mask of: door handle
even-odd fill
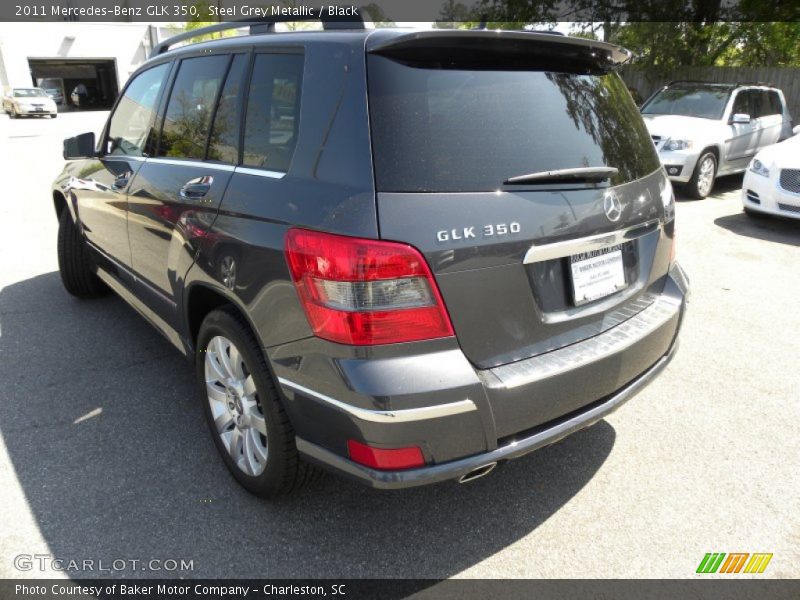
[[[117,176],[114,180],[111,187],[114,191],[119,191],[125,188],[128,184],[132,173],[128,171]]]
[[[213,183],[213,176],[203,176],[188,181],[180,188],[179,195],[185,199],[196,199],[203,198],[210,190]]]

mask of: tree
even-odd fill
[[[523,29],[532,25],[565,21],[579,21],[577,36],[596,38],[601,31],[603,39],[626,47],[634,52],[636,64],[656,71],[667,70],[680,66],[719,66],[800,65],[800,9],[794,1],[778,5],[760,0],[740,0],[732,2],[720,0],[693,0],[677,5],[659,0],[542,0],[536,3],[529,0],[480,0],[469,6],[453,0],[448,0],[442,10],[442,21],[478,22],[482,14],[490,23],[488,28]]]

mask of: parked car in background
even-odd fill
[[[645,102],[641,111],[668,176],[672,181],[683,185],[687,194],[696,199],[706,198],[713,188],[715,177],[743,172],[759,150],[791,136],[792,123],[782,90],[767,86],[705,83],[701,82],[673,82],[660,89]]]
[[[333,22],[327,32],[287,32],[231,37],[168,49],[169,45],[240,23],[219,24],[170,39],[128,80],[98,142],[91,132],[64,141],[66,164],[50,190],[59,222],[58,255],[62,281],[69,294],[88,298],[112,289],[139,311],[192,362],[208,427],[225,465],[246,489],[266,497],[294,490],[313,477],[315,464],[376,488],[402,488],[453,479],[466,482],[487,474],[499,463],[538,449],[603,418],[643,389],[674,357],[689,284],[675,257],[674,195],[638,110],[615,68],[630,58],[629,51],[598,41],[519,31],[366,29],[362,24]]]
[[[3,97],[3,110],[9,114],[11,118],[15,118],[23,116],[49,116],[56,119],[57,113],[57,106],[53,99],[48,96],[42,88],[33,88],[12,88],[7,95]]]
[[[43,89],[47,95],[53,99],[58,105],[63,105],[66,101],[64,89],[64,83],[62,78],[54,77],[45,77],[37,80],[37,87]]]
[[[800,126],[794,128],[794,136],[782,142],[761,150],[752,161],[744,177],[742,192],[743,211],[752,216],[769,214],[797,219],[800,219]]]
[[[64,97],[61,89],[57,88],[45,88],[44,90],[47,95],[58,105],[64,104]]]

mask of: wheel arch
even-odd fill
[[[239,314],[255,337],[262,349],[264,345],[260,335],[249,316],[246,309],[238,298],[226,289],[203,282],[189,283],[184,293],[184,319],[186,331],[192,348],[196,349],[197,338],[203,321],[208,314],[214,310],[224,307]]]
[[[712,144],[707,146],[700,152],[699,156],[702,157],[705,153],[710,152],[714,154],[717,162],[717,171],[719,171],[721,158],[721,151],[718,145]]]
[[[75,197],[67,190],[66,192],[58,187],[54,187],[52,190],[52,197],[54,209],[57,219],[60,219],[62,214],[65,209],[68,210],[71,217],[74,223],[79,223],[77,208],[75,204]]]
[[[60,218],[63,212],[68,206],[66,198],[63,193],[58,190],[53,190],[52,193],[54,208],[57,218],[61,219]]]

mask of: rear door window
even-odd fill
[[[204,159],[213,110],[230,58],[227,54],[186,59],[182,61],[169,98],[159,146],[159,156],[182,158]]]
[[[773,91],[762,91],[762,116],[769,116],[778,115],[782,113],[781,103],[777,92]]]
[[[658,169],[660,164],[640,114],[621,79],[614,73],[589,75],[531,70],[493,70],[411,66],[380,55],[368,56],[369,105],[377,186],[380,191],[491,191],[499,189],[507,178],[542,171],[576,167],[613,166],[620,171],[611,181],[615,185],[643,177]]]
[[[233,59],[217,106],[210,137],[207,159],[233,164],[238,164],[240,125],[240,97],[249,56],[242,54],[236,54]]]
[[[249,89],[246,112],[243,165],[279,172],[287,172],[298,138],[303,69],[304,58],[302,54],[257,54],[255,60]]]

